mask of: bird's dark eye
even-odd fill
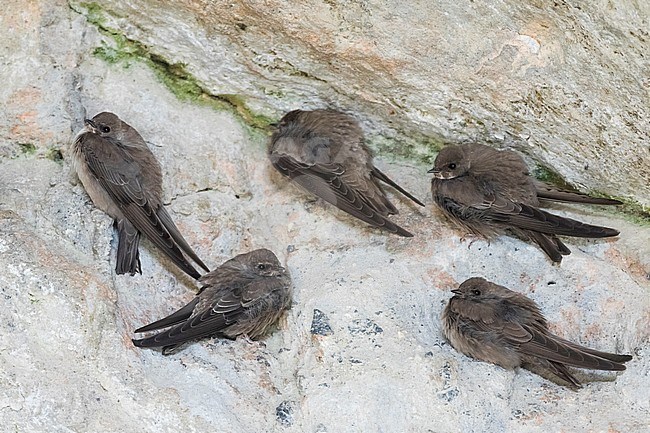
[[[457,167],[455,163],[450,163],[448,166],[448,167],[450,170],[454,170]]]
[[[261,263],[257,265],[257,269],[260,270],[264,270],[266,269],[266,265]]]
[[[110,133],[111,129],[110,127],[104,125],[100,128],[102,133],[106,133],[104,134]]]
[[[474,289],[471,291],[473,295],[478,296],[482,295],[481,294],[481,291],[477,289]]]

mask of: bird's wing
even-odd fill
[[[371,176],[371,172],[365,167],[361,168],[332,162],[327,165],[340,167],[339,174],[341,181],[348,187],[358,195],[359,199],[380,215],[384,217],[398,213],[397,209],[389,200],[380,184]]]
[[[615,236],[620,232],[609,228],[585,224],[569,218],[560,217],[539,209],[534,206],[518,201],[516,197],[511,197],[503,193],[498,193],[494,187],[488,182],[484,182],[479,179],[465,179],[454,182],[447,182],[434,179],[433,187],[437,196],[436,201],[448,211],[462,220],[490,222],[551,235],[563,235],[581,237],[604,237]]]
[[[557,216],[532,206],[521,203],[509,203],[508,205],[501,207],[496,204],[490,204],[484,215],[491,220],[506,223],[524,230],[529,230],[552,235],[562,235],[578,237],[607,237],[619,235],[619,231],[610,228],[586,224],[569,218]]]
[[[180,232],[164,206],[160,206],[158,209],[157,214],[160,220],[180,248],[186,254],[205,271],[209,273],[209,269],[202,261],[189,245]]]
[[[391,186],[417,204],[421,206],[425,206],[421,201],[416,198],[390,178],[374,166],[371,174],[378,179]]]
[[[189,303],[180,309],[165,318],[156,321],[135,330],[134,333],[140,333],[152,331],[168,327],[187,320],[192,314],[199,301],[198,296]]]
[[[350,175],[340,164],[331,163],[327,164],[305,164],[286,154],[279,154],[273,153],[271,157],[272,163],[277,170],[317,196],[355,217],[369,224],[406,237],[411,237],[412,234],[390,221],[375,208],[368,196],[363,193],[369,191],[368,186],[358,177]]]
[[[530,340],[519,345],[519,350],[525,354],[576,367],[603,370],[611,370],[618,371],[625,370],[625,366],[619,363],[588,353],[590,350],[575,344],[566,345],[562,339],[558,338],[551,334],[542,332],[534,327],[529,327],[525,325],[521,327],[530,334]]]
[[[623,202],[613,199],[593,197],[579,192],[568,191],[560,189],[541,181],[535,181],[534,183],[537,193],[538,198],[548,200],[573,203],[593,204],[602,205],[621,205]]]
[[[196,301],[193,314],[186,320],[169,329],[142,340],[134,340],[135,344],[142,347],[172,346],[203,337],[224,333],[228,328],[244,318],[254,320],[256,315],[264,314],[264,311],[255,311],[253,315],[249,314],[275,289],[281,289],[274,279],[253,280],[244,287],[237,285],[231,286],[227,285],[217,288],[208,288],[213,293],[203,293],[202,296],[210,296],[203,301]],[[144,329],[154,329],[153,324],[136,331],[140,332]]]
[[[622,355],[599,351],[581,346],[577,344],[561,338],[554,335],[553,338],[560,343],[561,343],[585,353],[601,358],[609,360],[618,363],[622,363],[630,361],[633,357],[629,355]]]
[[[525,204],[484,189],[479,186],[475,192],[466,195],[471,198],[470,203],[471,212],[478,213],[482,219],[516,227],[523,230],[528,230],[553,235],[562,235],[578,237],[606,237],[619,235],[619,231],[609,228],[585,224],[573,219],[557,216],[533,206]],[[476,199],[480,196],[481,200]]]
[[[116,144],[108,144],[103,140],[91,134],[82,142],[83,154],[89,169],[104,189],[111,197],[127,219],[153,243],[165,253],[176,265],[193,278],[199,278],[200,274],[196,270],[185,258],[171,235],[159,217],[142,186],[142,177],[140,168],[133,160],[126,151]]]

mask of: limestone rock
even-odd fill
[[[410,145],[425,135],[451,141],[484,137],[523,149],[581,185],[643,202],[648,187],[635,164],[596,170],[600,156],[616,155],[628,162],[645,155],[638,138],[649,131],[641,89],[642,67],[644,3],[621,2],[609,13],[601,3],[576,9],[561,2],[547,10],[504,1],[491,8],[472,3],[386,5],[382,2],[102,2],[101,10],[77,2],[9,0],[0,15],[0,79],[0,289],[4,301],[0,326],[0,418],[6,432],[182,432],[186,431],[291,432],[621,431],[642,432],[648,429],[650,374],[650,229],[594,208],[555,206],[553,212],[622,229],[619,239],[565,241],[574,253],[554,267],[537,247],[509,238],[470,243],[430,205],[428,165],[413,155],[394,162],[387,151],[376,159],[377,166],[429,204],[424,210],[396,197],[398,223],[417,235],[412,240],[389,236],[315,201],[278,175],[266,161],[266,134],[242,118],[258,112],[272,118],[288,108],[326,104],[352,109],[361,119],[375,147]],[[95,208],[70,171],[67,144],[85,116],[105,110],[117,112],[140,132],[162,163],[167,206],[184,235],[209,267],[258,246],[272,249],[291,272],[295,285],[294,304],[279,330],[261,343],[206,339],[171,356],[132,347],[133,330],[186,304],[197,288],[145,241],[141,250],[143,276],[114,275],[115,240],[111,219]],[[523,292],[538,302],[558,335],[598,349],[634,354],[627,371],[619,375],[587,372],[580,376],[588,385],[576,393],[524,371],[511,372],[461,356],[443,340],[438,319],[452,287],[476,274]],[[196,102],[182,101],[167,88],[155,64],[128,56],[114,64],[92,53],[117,42],[86,19],[106,12],[104,26],[118,29],[170,62],[181,62],[212,94],[239,94],[246,104],[239,115],[216,110],[201,95]],[[577,139],[598,126],[604,147],[585,148]],[[516,95],[534,98],[515,111],[507,108]],[[632,127],[623,125],[635,109],[641,118]],[[569,148],[571,157],[558,162],[556,156]],[[586,102],[577,106],[567,103],[575,97]]]
[[[288,109],[329,106],[355,112],[378,140],[377,144],[407,156],[431,155],[431,148],[446,142],[475,141],[516,148],[586,191],[597,191],[650,206],[650,74],[648,66],[650,3],[624,0],[615,3],[591,2],[572,6],[570,2],[506,1],[496,4],[470,1],[412,2],[397,3],[380,0],[305,0],[193,1],[113,0],[93,9],[93,16],[101,16],[100,24],[144,44],[148,50],[174,64],[183,64],[209,94],[238,96],[249,109],[275,119]],[[89,14],[81,1],[72,0],[75,9]]]

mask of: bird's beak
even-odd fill
[[[426,172],[429,173],[433,174],[434,179],[446,179],[446,178],[443,172],[434,168]]]
[[[461,293],[460,289],[454,289],[450,291],[455,294],[459,294]]]
[[[280,266],[273,272],[273,276],[279,276],[284,275],[286,274],[286,270],[285,268]]]
[[[272,123],[271,123],[268,125],[274,128],[277,128],[279,126],[279,122],[274,122]]]
[[[427,173],[433,174],[433,177],[439,179],[444,179],[443,173],[441,171],[434,168],[431,168]]]
[[[84,122],[86,129],[91,132],[95,132],[97,131],[97,127],[95,123],[90,119],[85,119]]]

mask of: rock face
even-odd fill
[[[11,0],[3,5],[0,59],[0,286],[4,300],[0,337],[0,418],[6,431],[45,432],[285,431],[289,432],[648,431],[650,377],[650,229],[592,208],[557,206],[553,212],[621,229],[620,238],[598,241],[567,239],[573,254],[554,267],[537,247],[509,238],[470,244],[430,204],[425,144],[475,139],[518,148],[583,187],[649,204],[647,32],[647,2],[598,3],[577,9],[558,1],[553,7],[502,1],[488,8],[474,3],[388,5],[384,2],[102,2],[101,8],[76,2]],[[181,231],[206,263],[213,267],[238,253],[260,247],[273,249],[291,272],[295,285],[295,304],[278,330],[261,344],[204,339],[169,357],[132,346],[133,330],[178,308],[192,297],[196,287],[145,241],[141,251],[143,276],[114,275],[115,238],[110,218],[96,209],[70,171],[67,144],[85,116],[106,110],[115,112],[139,130],[163,165],[166,202]],[[429,204],[425,210],[394,198],[401,213],[394,219],[417,236],[409,240],[382,234],[311,198],[276,174],[265,159],[267,135],[257,127],[288,108],[326,106],[342,107],[358,116],[380,154],[376,165]],[[619,375],[584,372],[585,388],[573,392],[524,371],[512,372],[463,357],[443,341],[438,320],[451,289],[469,276],[482,276],[527,294],[541,305],[555,333],[597,349],[634,354],[627,371]],[[390,163],[389,150],[407,157]]]
[[[595,2],[573,7],[570,2],[502,1],[497,4],[471,1],[418,2],[290,0],[215,1],[102,1],[101,11],[94,7],[91,17],[102,17],[99,24],[145,44],[148,50],[174,63],[184,64],[209,94],[236,95],[251,109],[274,119],[291,108],[333,106],[358,113],[371,133],[384,138],[383,145],[405,155],[431,154],[424,144],[435,147],[444,142],[475,141],[516,148],[582,188],[632,200],[650,207],[650,70],[647,57],[650,50],[650,3],[637,1]],[[74,8],[88,14],[82,2],[73,1]]]

